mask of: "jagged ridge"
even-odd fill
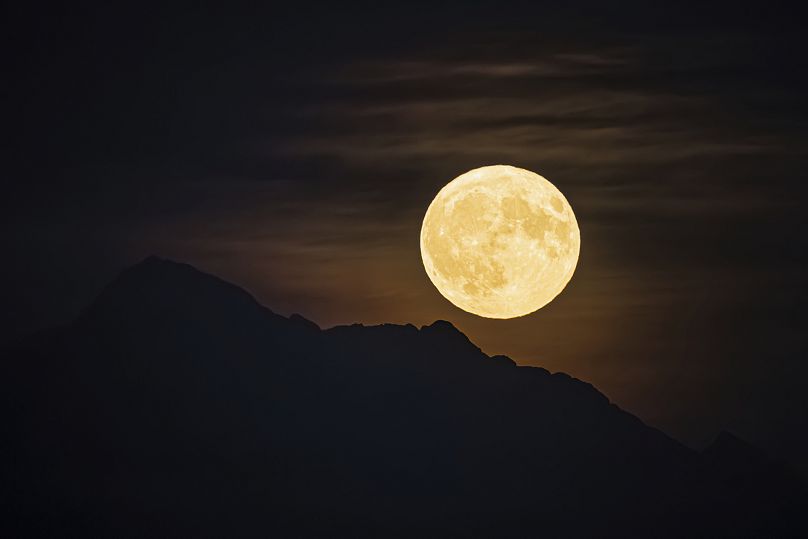
[[[536,533],[555,537],[615,534],[624,537],[790,533],[804,524],[800,511],[805,498],[800,482],[768,475],[765,501],[750,487],[733,496],[737,474],[759,482],[759,476],[718,465],[733,461],[733,444],[720,444],[722,451],[701,456],[621,410],[589,384],[559,373],[517,365],[505,356],[488,357],[449,322],[439,321],[418,329],[411,325],[344,326],[323,330],[298,314],[285,318],[260,305],[244,290],[187,266],[152,257],[121,274],[71,327],[44,342],[31,343],[3,357],[4,397],[13,467],[3,469],[7,507],[17,520],[7,520],[5,536],[33,535],[192,536],[294,535],[522,537]]]

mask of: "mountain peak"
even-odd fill
[[[431,324],[422,326],[420,332],[425,336],[449,343],[463,346],[468,345],[476,347],[465,334],[448,321],[444,320],[437,320]]]
[[[164,317],[171,313],[182,313],[189,316],[207,316],[213,318],[227,317],[229,313],[247,314],[260,312],[262,316],[267,314],[278,316],[262,306],[245,290],[210,274],[201,271],[190,265],[155,256],[149,256],[140,262],[122,271],[102,292],[82,315],[80,321],[115,319],[120,321],[125,318],[130,321],[140,318],[144,320]]]
[[[171,275],[175,276],[180,275],[190,276],[197,275],[201,276],[212,277],[208,274],[201,271],[189,264],[175,261],[155,255],[151,255],[123,270],[116,279],[112,281],[108,287],[114,286],[123,282],[130,281],[137,279],[153,279],[159,277],[166,278]]]
[[[466,336],[450,322],[445,320],[436,320],[431,324],[422,326],[420,331],[433,332],[439,332],[445,334],[458,334],[464,337]]]
[[[308,319],[297,313],[293,313],[289,318],[290,322],[291,322],[301,327],[304,327],[310,330],[320,331],[321,329],[318,324]]]
[[[429,325],[425,325],[421,327],[420,334],[425,337],[427,342],[439,349],[457,351],[465,351],[476,356],[485,354],[462,332],[449,322],[445,320],[438,320]]]
[[[201,272],[189,264],[175,261],[170,259],[161,257],[157,255],[149,255],[140,261],[126,268],[122,273],[135,273],[147,271],[149,272],[158,271],[187,271],[189,270],[201,273]]]

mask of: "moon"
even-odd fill
[[[452,303],[465,311],[487,318],[507,319],[527,315],[548,304],[565,288],[576,268],[580,250],[580,231],[572,208],[562,193],[545,178],[531,171],[507,165],[494,165],[474,169],[459,176],[443,187],[429,206],[423,220],[420,237],[421,257],[429,278],[441,294]]]

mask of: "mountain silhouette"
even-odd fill
[[[724,432],[703,454],[688,448],[614,405],[591,385],[561,373],[518,365],[506,356],[488,356],[450,323],[442,320],[418,329],[414,325],[342,326],[324,330],[298,314],[286,318],[257,303],[246,291],[187,265],[152,257],[122,272],[71,325],[42,332],[3,350],[1,362],[4,440],[0,492],[2,537],[781,537],[806,534],[806,485],[799,477],[746,443]]]

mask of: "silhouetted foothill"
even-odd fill
[[[516,366],[515,361],[508,357],[503,355],[496,355],[491,357],[491,359],[496,362],[505,366]]]
[[[313,330],[320,331],[321,328],[314,322],[305,318],[301,314],[293,313],[289,318],[290,321],[303,327]]]
[[[806,496],[803,480],[726,433],[704,453],[694,452],[613,405],[591,385],[564,374],[533,367],[518,367],[509,357],[486,355],[449,322],[439,321],[418,329],[411,325],[343,326],[323,330],[298,314],[285,318],[262,306],[241,289],[186,265],[152,257],[122,272],[71,326],[42,333],[2,355],[2,419],[7,433],[2,463],[0,536],[9,537],[262,537],[274,535],[285,537],[573,537],[798,536],[805,532]]]
[[[466,336],[459,331],[454,325],[447,321],[443,320],[437,320],[431,324],[423,326],[421,330],[426,332],[440,334],[448,336],[449,335],[468,340]]]

